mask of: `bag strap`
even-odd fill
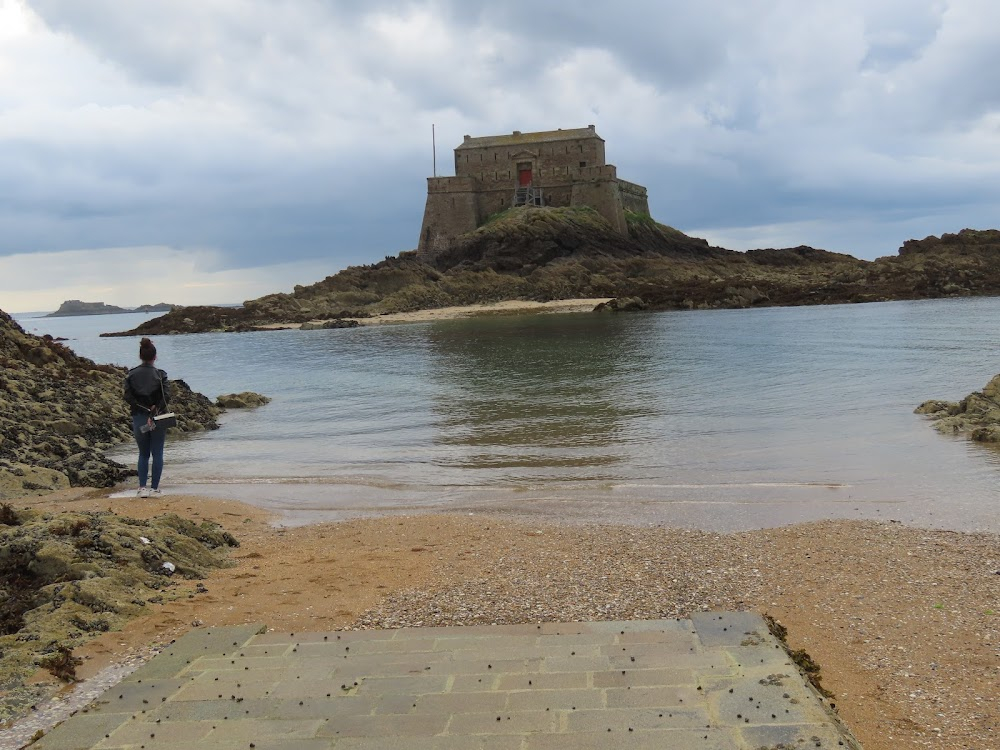
[[[167,406],[166,401],[166,394],[163,385],[162,377],[160,374],[160,370],[154,366],[154,369],[160,389],[161,398],[150,410],[151,415],[155,416],[153,409],[155,409],[157,414],[159,411],[159,403],[163,403],[165,407]]]

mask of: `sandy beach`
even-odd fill
[[[579,299],[565,299],[542,302],[527,300],[510,300],[493,303],[425,309],[408,312],[383,314],[373,317],[356,319],[361,326],[372,326],[424,322],[495,315],[533,314],[590,312],[599,304],[607,302],[612,298],[581,298]],[[261,329],[298,329],[304,324],[298,323],[276,323],[260,326]],[[324,321],[312,321],[319,324]]]
[[[590,312],[599,304],[608,302],[611,298],[587,298],[583,299],[567,299],[542,302],[523,300],[511,300],[487,304],[460,306],[454,306],[401,313],[395,313],[359,320],[362,325],[377,325],[434,321],[461,318],[495,315],[539,313],[557,313]]]
[[[72,490],[18,503],[42,509],[103,510],[141,518],[172,511],[194,520],[216,520],[242,542],[230,555],[236,567],[212,571],[206,580],[181,582],[180,597],[157,606],[119,632],[107,632],[75,652],[85,660],[78,674],[85,679],[110,664],[136,658],[194,626],[261,622],[276,630],[292,632],[352,628],[672,617],[700,609],[749,609],[772,615],[787,627],[789,646],[804,649],[821,665],[823,686],[832,692],[842,717],[869,750],[908,748],[990,748],[1000,746],[1000,539],[995,535],[920,530],[893,523],[830,521],[728,535],[674,529],[562,524],[488,515],[399,516],[288,528],[277,527],[263,511],[237,502],[176,495],[157,500],[108,499],[105,492]]]

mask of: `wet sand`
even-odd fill
[[[17,503],[50,509],[107,510],[139,518],[171,511],[196,520],[216,520],[243,543],[230,553],[236,567],[214,571],[202,582],[180,582],[191,591],[131,622],[123,631],[104,634],[76,653],[86,659],[79,672],[84,678],[111,664],[132,658],[196,625],[226,625],[260,621],[277,630],[299,631],[357,627],[670,617],[699,609],[749,609],[773,615],[787,627],[790,647],[803,648],[821,665],[823,685],[834,693],[840,714],[869,750],[905,748],[990,748],[1000,744],[1000,536],[917,529],[890,522],[828,521],[731,534],[607,525],[570,525],[486,514],[399,516],[280,528],[265,511],[233,501],[175,495],[158,500],[110,499],[102,493],[75,490]]]

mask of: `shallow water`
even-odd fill
[[[927,398],[959,399],[1000,372],[1000,298],[811,307],[621,315],[562,314],[515,316],[329,331],[289,331],[156,337],[162,368],[207,395],[250,389],[275,399],[260,410],[226,415],[223,430],[168,442],[166,488],[238,498],[285,512],[290,523],[363,514],[438,509],[467,511],[496,510],[567,519],[674,524],[724,531],[824,518],[880,518],[924,526],[1000,531],[1000,452],[937,433],[912,409]],[[18,320],[32,332],[66,336],[75,350],[100,362],[133,363],[138,339],[99,339],[98,332],[134,327],[140,315],[39,319],[21,315]],[[131,445],[112,454],[131,464]]]

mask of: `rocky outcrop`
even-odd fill
[[[969,230],[905,243],[897,255],[869,261],[806,246],[737,252],[714,246],[639,214],[627,213],[628,235],[620,233],[590,208],[513,208],[453,242],[447,253],[434,257],[433,266],[421,261],[415,252],[404,252],[373,265],[348,268],[315,284],[245,302],[241,309],[201,307],[176,310],[119,335],[258,330],[263,326],[328,321],[337,328],[358,317],[458,305],[471,305],[517,299],[541,301],[577,298],[640,299],[649,309],[702,309],[846,303],[1000,294],[1000,232]]]
[[[361,324],[357,320],[351,319],[334,319],[323,321],[308,321],[301,324],[300,330],[316,330],[331,329],[352,328],[357,327]]]
[[[226,550],[239,544],[233,536],[211,522],[198,524],[171,514],[141,521],[98,512],[45,514],[0,503],[0,650],[4,690],[0,704],[0,726],[45,695],[42,687],[24,682],[40,666],[50,665],[61,650],[71,650],[103,632],[120,629],[127,620],[147,612],[151,605],[174,598],[181,592],[174,579],[202,579],[209,569],[227,565]],[[67,674],[60,675],[68,679],[72,677],[72,662]]]
[[[0,500],[67,486],[111,486],[135,471],[105,458],[104,451],[114,445],[132,440],[129,413],[122,396],[125,369],[108,365],[99,365],[46,336],[41,338],[28,334],[8,315],[0,310]],[[206,397],[191,390],[183,380],[171,380],[171,408],[177,412],[179,431],[194,431],[217,428],[218,408]]]
[[[618,312],[641,311],[647,309],[647,306],[641,298],[634,297],[628,298],[614,298],[606,302],[600,303],[594,307],[594,312]]]
[[[270,398],[254,392],[246,391],[247,392],[221,395],[216,399],[216,405],[223,409],[238,409],[255,408],[266,404],[270,402]]]
[[[958,402],[935,400],[926,401],[916,408],[915,413],[929,416],[933,421],[933,427],[944,434],[962,434],[977,442],[1000,443],[1000,375],[996,375],[981,391],[973,392]]]

